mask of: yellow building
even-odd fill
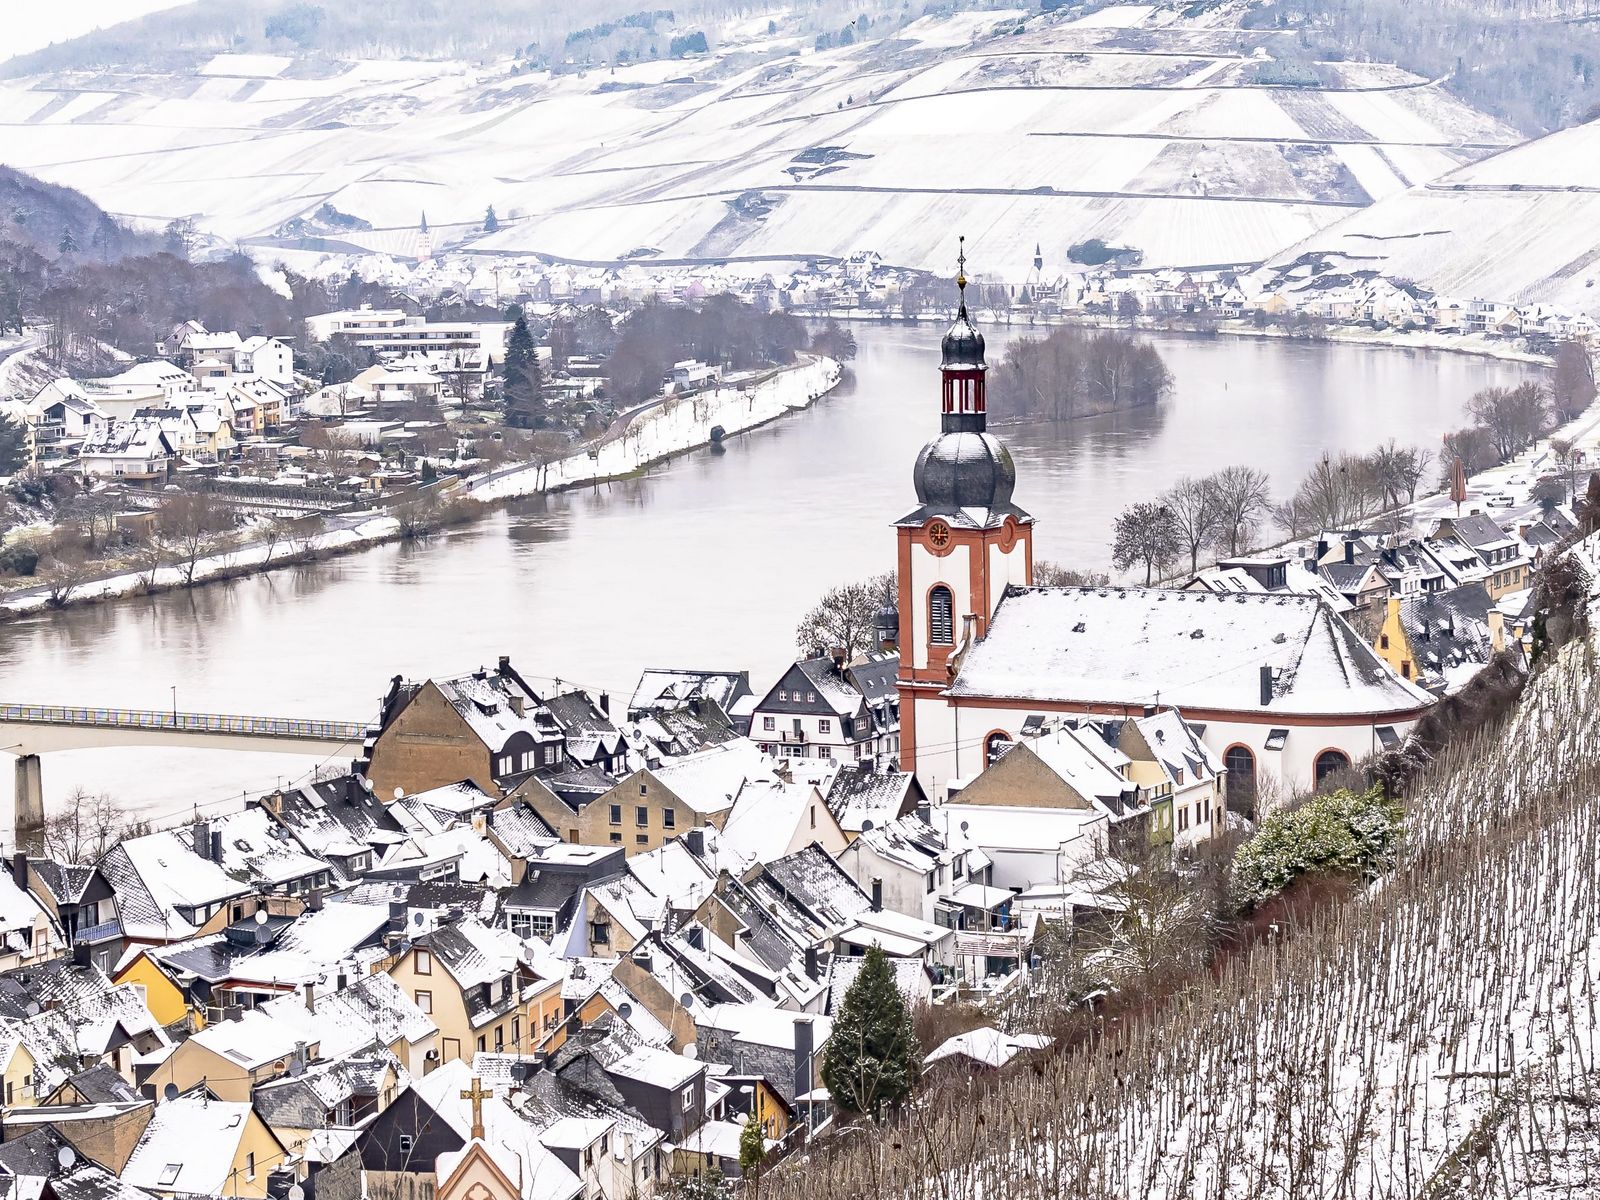
[[[226,1101],[249,1102],[254,1087],[287,1074],[297,1056],[305,1063],[317,1059],[321,1043],[297,1040],[293,1029],[261,1012],[247,1011],[241,1019],[217,1022],[184,1041],[155,1069],[146,1082],[154,1086],[157,1096],[163,1095],[168,1084],[174,1085],[182,1094],[200,1086]]]
[[[534,966],[522,941],[506,930],[492,929],[475,920],[465,920],[424,934],[388,968],[388,974],[438,1028],[440,1063],[472,1058],[479,1051],[531,1052],[558,1026],[562,1016],[561,980],[542,976]]]
[[[185,993],[165,970],[149,955],[148,950],[142,950],[114,976],[112,982],[116,984],[134,984],[142,989],[146,1006],[155,1020],[166,1029],[180,1022],[187,1016],[193,1016],[193,1030],[203,1029],[205,1024],[203,1007],[196,1006],[192,1013]]]

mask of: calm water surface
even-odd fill
[[[891,522],[914,506],[909,472],[917,449],[937,428],[937,333],[856,326],[861,351],[850,382],[812,410],[729,442],[724,452],[697,451],[626,484],[528,501],[423,545],[391,545],[306,568],[157,597],[132,599],[0,626],[0,699],[165,708],[176,698],[182,710],[366,719],[392,676],[455,673],[510,654],[524,674],[609,690],[624,705],[642,666],[746,667],[764,684],[788,661],[795,621],[823,587],[892,566]],[[1467,397],[1482,386],[1516,383],[1528,368],[1455,354],[1231,339],[1155,338],[1177,383],[1167,403],[1135,414],[1003,430],[1018,464],[1017,501],[1038,517],[1038,556],[1104,570],[1111,519],[1124,505],[1157,495],[1176,477],[1243,461],[1269,473],[1278,493],[1287,493],[1323,451],[1364,450],[1389,437],[1430,446],[1461,421]],[[267,789],[314,766],[302,757],[104,749],[46,756],[43,779],[52,799],[80,785],[160,817]],[[0,762],[0,842],[10,833],[10,771]],[[1008,338],[991,330],[991,359]]]

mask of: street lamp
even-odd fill
[[[178,711],[176,697],[176,684],[170,686],[172,698],[172,716],[174,728],[178,726]]]

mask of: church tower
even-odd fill
[[[917,507],[897,522],[899,680],[902,770],[916,770],[916,744],[946,745],[954,739],[952,711],[939,695],[949,682],[964,647],[981,638],[1007,585],[1031,585],[1033,518],[1012,502],[1016,471],[1009,450],[987,430],[985,339],[973,326],[965,306],[964,238],[957,283],[962,298],[956,320],[942,340],[940,434],[923,447],[913,468]]]

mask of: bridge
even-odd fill
[[[179,747],[323,756],[359,750],[368,734],[367,722],[235,715],[157,710],[0,703],[0,751],[16,755],[16,845],[38,852],[44,825],[41,754],[104,747]]]

